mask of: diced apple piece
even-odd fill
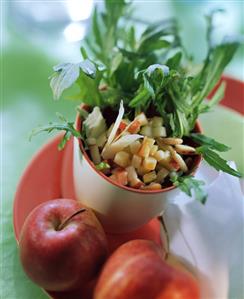
[[[153,181],[157,178],[156,172],[155,171],[151,171],[153,172],[150,172],[144,175],[143,178],[144,183],[149,183]]]
[[[157,162],[158,161],[154,158],[152,157],[148,157],[144,159],[143,162],[143,166],[146,170],[150,170],[150,171],[155,169]]]
[[[137,188],[138,189],[144,185],[144,183],[138,178],[137,173],[134,167],[132,166],[130,166],[126,168],[126,170],[128,174],[128,181],[130,186],[134,188]]]
[[[151,148],[153,145],[155,141],[154,139],[146,137],[144,137],[141,148],[140,149],[138,153],[138,155],[145,158],[149,156]]]
[[[143,137],[142,136],[137,134],[128,134],[130,135],[123,136],[116,141],[111,143],[112,144],[108,145],[108,141],[102,151],[102,157],[105,159],[113,159],[116,153],[117,153],[124,150],[123,149],[127,147],[134,142],[139,139]]]
[[[140,122],[141,126],[144,126],[148,124],[148,121],[146,115],[143,113],[141,113],[139,114],[134,118]]]
[[[172,147],[174,146],[169,145],[165,145],[166,152],[168,150],[172,156],[173,155],[176,153],[176,152],[174,148]]]
[[[144,157],[144,158],[149,157],[150,151],[150,146],[148,144],[144,144],[141,148],[138,153],[139,156]]]
[[[158,190],[162,189],[162,188],[161,184],[152,182],[153,183],[151,183],[148,185],[141,187],[142,190]]]
[[[143,175],[150,172],[150,170],[144,168],[143,164],[142,167],[141,165],[138,169],[137,167],[137,172],[140,176],[144,176]]]
[[[128,125],[123,119],[120,123],[119,128],[120,132],[124,130],[127,126]]]
[[[96,145],[97,143],[96,144],[96,139],[91,137],[90,138],[86,138],[88,139],[86,140],[88,145]]]
[[[128,126],[130,122],[126,120],[121,120],[119,127],[116,133],[114,141],[115,139],[116,141],[119,137],[129,134],[127,131]]]
[[[127,185],[128,183],[128,172],[124,169],[118,168],[113,171],[113,175],[115,176],[115,181],[120,184],[123,185]]]
[[[101,161],[101,156],[97,145],[93,145],[89,146],[89,147],[91,158],[92,160],[95,165],[99,164]]]
[[[155,138],[160,137],[164,137],[168,136],[166,134],[166,128],[162,126],[160,127],[153,127],[152,130],[152,136]]]
[[[177,153],[184,155],[188,155],[195,154],[196,152],[195,148],[192,147],[187,145],[184,145],[180,144],[182,145],[175,145],[175,149]]]
[[[107,139],[106,134],[107,133],[104,133],[102,134],[98,137],[96,142],[99,148],[102,148],[105,144]]]
[[[159,172],[157,173],[157,177],[155,181],[158,183],[162,183],[167,176],[168,176],[169,172],[166,168],[162,167],[164,168],[161,168]]]
[[[141,188],[145,185],[138,177],[135,181],[131,182],[130,186],[136,189],[140,189]]]
[[[154,144],[155,143],[155,139],[146,137],[144,137],[143,142],[147,143],[150,147],[151,148]]]
[[[151,148],[150,153],[151,156],[155,156],[154,155],[158,150],[158,146],[157,145],[153,145]]]
[[[156,116],[152,118],[152,127],[162,127],[163,123],[163,118],[161,117]]]
[[[141,166],[142,162],[142,157],[141,157],[137,155],[133,155],[132,159],[132,163],[131,161],[133,167],[138,168]]]
[[[128,174],[128,181],[131,182],[137,179],[138,177],[135,169],[134,166],[128,166],[126,169],[126,170]]]
[[[144,136],[152,137],[153,133],[152,135],[152,130],[151,126],[143,126],[140,131],[140,134]]]
[[[132,134],[135,134],[139,132],[140,130],[141,124],[138,120],[134,120],[129,126],[128,128],[128,132]]]
[[[165,160],[169,160],[170,158],[170,152],[168,151],[158,150],[154,155],[153,157],[158,161]]]
[[[137,140],[137,141],[134,142],[130,144],[130,150],[132,154],[137,154],[139,150],[141,147],[141,142]]]
[[[118,165],[125,168],[126,167],[128,166],[130,161],[130,157],[129,153],[128,153],[124,151],[121,151],[117,153],[116,154],[114,158],[114,162]]]
[[[159,150],[153,155],[156,160],[158,161],[162,160],[165,156],[165,152],[163,150]]]

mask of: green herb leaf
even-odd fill
[[[96,66],[89,60],[87,59],[77,64],[71,63],[59,64],[53,68],[55,72],[51,77],[50,84],[51,88],[53,92],[54,99],[59,99],[65,89],[67,89],[73,85],[77,80],[79,78],[80,72],[80,71],[87,76],[93,78],[95,78],[96,74]]]
[[[128,33],[128,42],[130,47],[132,51],[134,51],[136,46],[136,42],[135,31],[135,27],[133,26],[131,26]]]
[[[79,66],[76,64],[70,64],[69,63],[65,64],[59,65],[53,68],[56,73],[51,77],[50,85],[53,93],[53,96],[55,100],[59,99],[64,90],[70,87],[75,83],[79,76]]]
[[[110,165],[109,164],[105,162],[103,162],[99,163],[97,166],[96,164],[96,169],[100,171],[108,169],[110,169]]]
[[[192,82],[192,87],[195,94],[193,102],[194,107],[196,107],[202,102],[204,98],[208,96],[208,95],[217,83],[219,80],[223,71],[234,55],[236,51],[240,44],[238,41],[232,41],[224,40],[223,43],[214,47],[209,50],[209,53],[203,68],[200,73],[196,76]]]
[[[178,33],[176,21],[173,19],[169,19],[169,20],[158,22],[148,27],[143,33],[139,42],[138,53],[144,54],[148,53],[153,50],[157,50],[163,48],[168,47],[172,45],[172,43],[167,42],[165,39],[166,36],[173,36],[174,38],[174,43],[173,41],[174,46],[176,45],[175,41],[178,40]]]
[[[80,115],[82,119],[86,119],[87,118],[89,114],[85,109],[81,109],[79,105],[77,108],[76,106],[76,110]]]
[[[110,71],[110,75],[112,75],[118,68],[123,59],[123,56],[121,52],[117,52],[119,53],[116,53],[112,60],[111,65]]]
[[[177,52],[175,55],[168,59],[166,63],[165,64],[171,69],[177,69],[179,68],[182,57],[182,52]]]
[[[217,171],[222,170],[222,171],[232,175],[240,178],[241,177],[243,176],[240,172],[230,167],[227,163],[227,161],[222,158],[215,152],[205,145],[205,147],[203,144],[203,146],[196,148],[197,153],[202,154],[203,157],[206,162],[210,165],[214,167]]]
[[[76,138],[81,138],[81,133],[74,128],[74,123],[72,122],[68,122],[62,114],[57,113],[58,118],[64,123],[53,123],[51,122],[47,125],[38,127],[33,130],[32,131],[29,138],[31,140],[33,136],[34,136],[42,132],[47,132],[49,133],[55,130],[60,131],[65,131],[65,133],[60,142],[58,146],[59,150],[62,150],[71,136],[78,137]]]
[[[80,88],[80,92],[75,96],[81,101],[93,107],[96,106],[101,106],[102,102],[101,93],[100,95],[99,88],[99,84],[101,80],[101,72],[100,75],[98,70],[96,80],[93,79],[89,77],[82,73],[80,75],[77,81],[77,85],[78,84]]]
[[[85,59],[85,60],[81,62],[78,64],[80,69],[81,69],[83,73],[89,77],[93,78],[93,80],[96,76],[96,73],[97,69],[94,63],[89,60],[90,59]]]
[[[95,7],[92,20],[92,25],[93,33],[95,40],[96,44],[102,49],[103,49],[103,40],[102,35],[100,29],[98,18],[97,7]]]
[[[226,87],[226,83],[224,82],[223,81],[215,92],[212,98],[211,99],[207,104],[203,103],[199,109],[200,112],[203,113],[208,112],[212,107],[216,105],[223,99],[225,92]]]
[[[191,135],[190,135],[195,142],[201,145],[206,146],[214,150],[221,151],[219,152],[224,152],[229,150],[231,149],[230,147],[218,142],[212,138],[211,138],[199,133],[191,133]]]
[[[196,200],[197,200],[203,204],[205,204],[205,203],[207,199],[207,194],[205,190],[201,187],[205,184],[203,181],[199,180],[196,179],[191,176],[180,176],[176,174],[172,174],[174,175],[171,175],[171,180],[174,186],[178,187],[185,193],[189,196],[192,197],[192,192],[193,190]]]
[[[147,89],[143,87],[139,89],[137,95],[130,101],[129,106],[133,108],[142,106],[146,105],[146,104],[150,97],[150,93],[149,93],[148,89]]]
[[[217,154],[214,150],[222,152],[229,151],[230,147],[218,142],[213,139],[202,134],[194,133],[193,132],[190,136],[195,142],[201,145],[201,146],[196,148],[197,153],[202,154],[203,157],[209,165],[213,166],[217,171],[222,170],[222,171],[230,174],[237,177],[241,177],[243,175],[239,172],[232,168],[228,165],[226,160],[225,160]]]
[[[144,71],[139,72],[138,76],[142,75],[143,76],[144,86],[148,91],[152,97],[154,100],[158,92],[162,87],[164,83],[164,78],[169,75],[169,69],[167,66],[158,64],[153,64],[155,65],[151,65]]]
[[[81,47],[80,50],[82,56],[84,60],[89,58],[88,57],[88,56],[85,48],[83,47]]]

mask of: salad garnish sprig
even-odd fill
[[[176,20],[170,19],[148,25],[140,35],[132,20],[132,5],[123,0],[115,1],[104,0],[104,12],[98,12],[97,8],[94,10],[91,29],[81,46],[82,61],[77,63],[64,63],[54,67],[54,72],[50,79],[54,99],[59,99],[64,92],[64,97],[75,99],[89,106],[89,113],[83,109],[79,111],[84,121],[84,125],[81,133],[74,128],[74,123],[66,120],[62,117],[63,124],[51,123],[34,131],[34,134],[43,131],[64,130],[65,134],[59,147],[63,148],[71,135],[80,138],[86,143],[89,154],[97,169],[123,185],[149,190],[156,190],[174,184],[191,197],[194,191],[196,200],[205,203],[207,196],[203,188],[204,182],[195,179],[191,172],[193,155],[201,155],[206,162],[217,170],[223,171],[239,178],[242,173],[230,167],[218,152],[229,151],[229,147],[205,135],[194,132],[195,125],[200,114],[208,112],[223,98],[225,90],[225,82],[221,83],[209,102],[205,100],[218,82],[225,68],[234,55],[240,44],[238,40],[224,38],[220,44],[213,44],[214,27],[213,20],[217,11],[211,12],[207,17],[207,36],[208,50],[204,63],[196,68],[182,44]],[[103,117],[106,109],[119,113],[116,120],[110,123]],[[77,94],[71,94],[74,88],[78,89]],[[187,144],[187,140],[195,145]]]

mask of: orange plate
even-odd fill
[[[244,115],[244,82],[241,81],[227,76],[223,76],[219,82],[210,94],[208,98],[212,98],[211,97],[216,89],[220,84],[223,80],[227,83],[225,93],[224,99],[221,101],[221,105],[225,106],[232,109],[241,114]]]

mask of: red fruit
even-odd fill
[[[199,299],[199,291],[196,282],[189,276],[170,266],[163,261],[163,256],[162,251],[156,244],[151,241],[143,240],[133,240],[119,247],[111,256],[105,264],[97,283],[94,295],[94,299],[179,299]]]
[[[167,285],[163,287],[162,291],[160,293],[156,298],[157,299],[196,299],[200,298],[200,295],[199,288],[195,280],[188,274],[181,272],[178,270],[174,270],[171,280]]]
[[[35,208],[27,218],[22,229],[19,246],[20,246],[20,257],[24,270],[31,279],[40,286],[50,291],[61,291],[85,287],[87,282],[91,279],[95,277],[106,257],[108,253],[106,236],[99,222],[92,211],[86,208],[84,212],[83,206],[79,202],[68,199],[59,199],[46,202]]]

